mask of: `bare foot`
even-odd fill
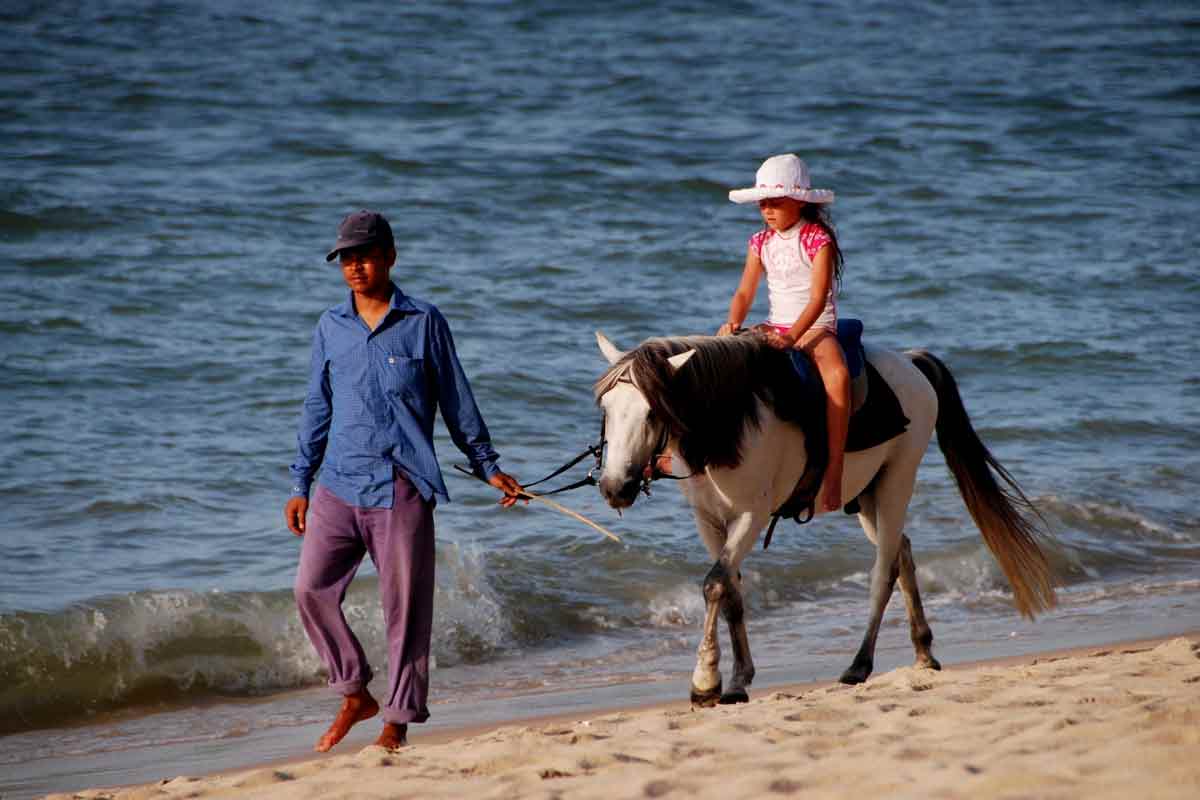
[[[345,737],[351,728],[357,723],[375,716],[379,710],[379,704],[365,688],[356,693],[345,696],[341,707],[335,719],[326,732],[319,740],[314,749],[318,752],[327,752]]]
[[[832,471],[827,472],[826,476],[821,488],[821,504],[823,512],[831,512],[836,511],[843,506],[841,495],[841,475],[840,470],[834,475]]]
[[[406,746],[407,724],[399,723],[389,723],[385,722],[381,733],[374,744],[389,750],[395,750],[400,748]]]

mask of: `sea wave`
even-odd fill
[[[140,591],[81,602],[57,612],[18,611],[0,614],[0,735],[132,707],[170,706],[208,696],[254,696],[323,683],[326,675],[299,621],[290,589],[268,591],[202,592],[183,590]],[[512,640],[512,628],[506,613],[487,581],[477,557],[456,548],[443,549],[435,598],[433,657],[436,666],[487,661]],[[376,578],[370,575],[353,583],[342,609],[377,669],[385,665],[386,637]]]
[[[323,683],[326,675],[299,621],[290,589],[257,591],[147,590],[90,599],[57,611],[18,610],[0,614],[0,734],[63,723],[130,708],[166,708],[208,697],[259,696]],[[704,602],[699,583],[707,570],[698,546],[691,558],[652,552],[595,550],[576,544],[565,553],[544,552],[535,558],[494,552],[481,547],[446,544],[439,546],[432,655],[434,668],[493,663],[557,649],[569,642],[625,641],[629,633],[694,629],[704,617]],[[742,566],[747,608],[755,616],[785,613],[794,607],[832,603],[841,608],[865,596],[872,554],[867,544],[857,557],[841,548],[757,554]],[[946,547],[916,548],[922,588],[929,598],[1005,599],[1008,586],[980,538],[970,538]],[[353,583],[342,608],[377,671],[386,665],[386,632],[375,575],[364,575]],[[1050,549],[1065,576],[1090,577],[1070,552]]]

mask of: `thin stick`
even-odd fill
[[[522,491],[516,496],[529,500],[535,500],[545,504],[595,529],[616,542],[621,543],[622,541],[619,537],[603,527],[580,514],[542,496],[526,491]],[[474,473],[460,465],[454,464],[455,469],[462,473],[487,484],[488,482]]]
[[[538,495],[527,492],[522,492],[519,496],[525,498],[535,500],[544,503],[552,508],[570,516],[602,533],[611,539],[619,543],[622,541],[619,537],[598,524],[580,514],[569,509],[553,501]]]

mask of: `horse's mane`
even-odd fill
[[[807,429],[815,414],[823,425],[824,407],[811,408],[810,394],[791,366],[787,354],[769,347],[757,336],[745,335],[733,337],[697,336],[649,339],[628,353],[601,376],[594,385],[596,401],[622,378],[630,378],[648,401],[653,416],[667,425],[670,435],[678,440],[679,454],[693,471],[709,466],[733,468],[740,464],[743,438],[747,425],[759,426],[758,400],[782,419],[796,423]],[[693,348],[696,352],[681,369],[675,370],[666,359]]]

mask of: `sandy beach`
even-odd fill
[[[760,692],[747,704],[692,711],[685,702],[449,733],[446,737],[414,737],[414,745],[396,752],[352,745],[330,756],[211,776],[181,776],[142,786],[51,795],[56,798],[452,798],[773,797],[921,796],[932,797],[1192,798],[1200,794],[1200,634],[1154,642],[1134,643],[948,667],[941,672],[902,668],[879,674],[861,686],[809,685]]]

